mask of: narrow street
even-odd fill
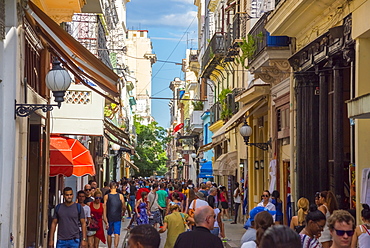
[[[231,225],[230,222],[232,221],[224,221],[225,225],[226,237],[231,240],[224,242],[224,246],[226,247],[233,248],[240,247],[240,240],[245,231],[242,224]],[[126,229],[130,221],[129,219],[125,219],[124,223],[122,221],[120,240],[119,244],[119,248],[123,248],[124,246],[124,241],[127,236],[127,231]],[[166,233],[162,233],[161,236],[161,243],[160,248],[163,248],[166,241]],[[99,248],[109,247],[107,245],[107,244],[100,243]],[[113,238],[112,243],[115,242]]]

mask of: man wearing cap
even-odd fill
[[[255,241],[256,239],[256,231],[254,221],[255,216],[260,212],[264,211],[268,211],[271,215],[273,215],[277,213],[274,211],[269,211],[268,209],[259,206],[252,209],[249,214],[249,218],[246,222],[244,226],[247,230],[246,231],[242,237],[241,240],[241,245],[243,245],[243,243],[250,241]]]
[[[209,206],[208,202],[206,200],[205,202],[205,197],[203,193],[198,191],[198,192],[195,193],[195,197],[196,196],[194,200],[190,203],[189,209],[192,209],[195,210],[200,207],[205,206]],[[194,209],[193,208],[194,206]]]

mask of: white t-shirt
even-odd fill
[[[214,213],[216,217],[215,218],[214,227],[219,227],[219,224],[217,220],[218,218],[218,214],[220,213],[220,209],[218,208],[214,208]]]
[[[234,202],[237,203],[241,203],[240,191],[239,189],[239,193],[237,197],[234,197],[234,198]],[[237,187],[234,191],[234,196],[235,196],[236,193],[238,189]]]
[[[205,201],[200,199],[196,199],[195,207],[195,208],[194,210],[198,208],[198,207],[205,206],[209,206],[208,202]],[[190,205],[189,208],[189,209],[193,209],[193,203],[195,200],[193,200]]]
[[[249,241],[244,243],[243,243],[241,247],[242,248],[256,248],[257,246],[255,241]]]

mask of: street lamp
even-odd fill
[[[53,93],[53,95],[57,104],[15,104],[15,112],[16,116],[25,117],[30,115],[36,111],[41,110],[44,112],[52,111],[54,106],[60,108],[61,104],[64,100],[65,91],[68,89],[71,83],[71,78],[69,74],[65,69],[61,67],[58,59],[54,59],[52,63],[52,68],[47,74],[45,80],[46,85]]]
[[[251,146],[256,146],[256,147],[265,151],[269,149],[267,148],[271,148],[271,140],[269,140],[265,143],[249,143],[249,138],[251,135],[253,130],[252,129],[248,124],[246,121],[245,121],[243,126],[239,129],[240,134],[243,136],[245,144]]]

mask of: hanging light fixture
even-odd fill
[[[252,134],[252,128],[248,125],[249,124],[245,121],[243,126],[239,129],[240,134],[243,136],[245,144],[251,146],[256,146],[256,147],[265,151],[271,148],[271,140],[269,140],[265,143],[249,143],[249,139]]]
[[[52,68],[47,74],[45,79],[46,85],[53,93],[55,99],[54,101],[58,104],[15,104],[15,112],[16,116],[25,117],[30,115],[36,111],[41,110],[44,112],[52,111],[54,107],[60,108],[61,104],[64,100],[64,96],[66,91],[69,87],[71,83],[71,78],[69,74],[65,69],[60,66],[60,61],[56,58],[54,58],[52,64]]]

